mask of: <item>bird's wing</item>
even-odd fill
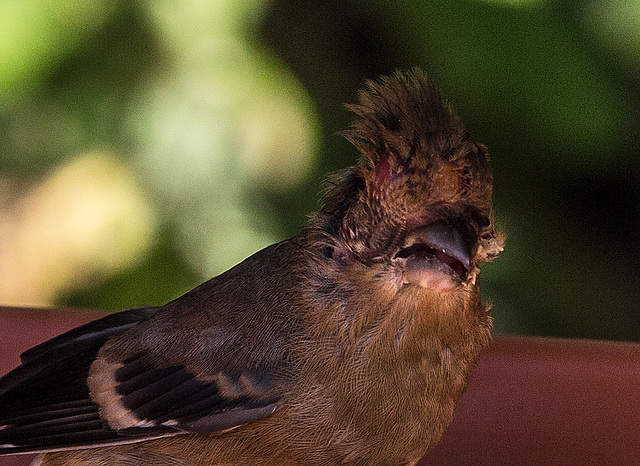
[[[207,358],[213,361],[206,370],[195,370],[188,360],[198,351],[197,342],[184,337],[173,344],[183,348],[181,354],[166,355],[172,348],[140,341],[139,350],[118,351],[117,345],[109,351],[103,350],[106,342],[142,328],[160,314],[158,307],[130,310],[108,316],[65,333],[26,352],[21,356],[22,364],[0,380],[0,454],[39,452],[127,443],[191,432],[213,432],[232,428],[264,417],[276,411],[279,397],[273,387],[271,370],[252,363],[249,368],[242,360],[242,351],[238,352],[240,360],[216,364],[216,345],[223,346],[227,356],[232,350],[228,341],[212,339],[206,348]]]

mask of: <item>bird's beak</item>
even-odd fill
[[[440,291],[446,291],[458,287],[467,277],[471,263],[472,248],[475,242],[466,239],[459,228],[444,222],[437,222],[414,229],[408,236],[402,249],[395,255],[394,260],[402,262],[404,269],[403,273],[405,282],[412,283],[428,288],[434,288]]]
[[[470,264],[470,259],[471,251],[459,229],[442,222],[437,222],[417,229],[410,234],[409,239],[412,243],[422,243],[432,248],[440,251],[456,260],[460,261],[468,271]]]

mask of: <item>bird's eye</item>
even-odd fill
[[[328,259],[332,259],[334,254],[334,248],[330,246],[326,246],[321,249],[321,253],[324,258]]]
[[[352,189],[357,193],[361,192],[361,191],[365,190],[366,186],[366,182],[363,177],[358,176],[353,178],[353,180]]]

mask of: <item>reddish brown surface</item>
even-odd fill
[[[460,400],[454,421],[439,445],[422,460],[421,465],[596,465],[640,465],[640,345],[501,336],[496,338],[490,349],[483,354],[467,391]],[[20,352],[59,333],[103,315],[97,312],[79,311],[23,310],[0,308],[0,375],[18,365]],[[31,456],[0,457],[0,466],[20,466],[30,464]]]
[[[640,465],[640,345],[636,344],[515,337],[496,337],[490,349],[483,354],[466,392],[459,402],[454,420],[440,444],[424,458],[420,465]]]

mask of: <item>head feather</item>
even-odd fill
[[[341,133],[359,150],[361,157],[357,166],[340,174],[326,194],[323,208],[315,223],[341,241],[351,253],[365,261],[377,257],[397,244],[401,236],[410,229],[444,219],[466,217],[481,224],[490,206],[492,179],[485,148],[472,140],[449,104],[436,87],[422,71],[414,70],[407,73],[398,72],[374,82],[370,80],[359,94],[358,103],[347,106],[357,117],[350,128]]]

